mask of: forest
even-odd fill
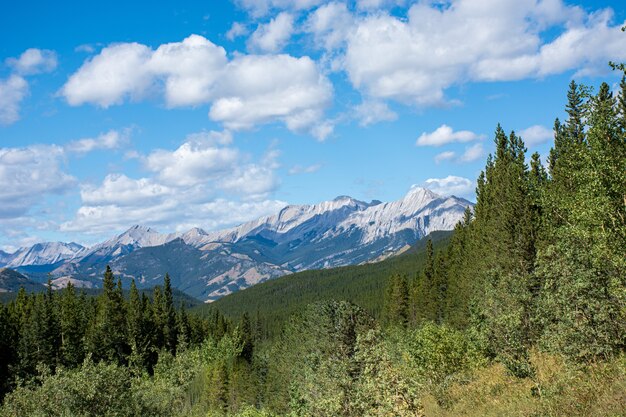
[[[495,150],[477,179],[476,204],[450,235],[436,235],[418,244],[413,252],[380,263],[291,275],[241,291],[210,305],[188,310],[175,305],[168,276],[150,298],[131,286],[128,298],[109,268],[104,276],[102,293],[90,298],[69,285],[66,289],[30,295],[21,290],[16,299],[0,307],[0,416],[532,416],[620,416],[626,408],[626,76],[615,94],[605,82],[597,90],[571,82],[566,96],[566,120],[554,122],[554,145],[544,163],[538,153],[528,155],[522,138],[498,125],[494,135]]]

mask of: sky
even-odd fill
[[[250,0],[182,2],[115,1],[102,2],[8,2],[0,16],[0,247],[7,252],[42,241],[75,241],[89,246],[139,223],[163,232],[184,231],[195,226],[214,231],[273,213],[288,204],[313,204],[345,194],[364,201],[401,199],[413,186],[425,186],[441,194],[474,199],[475,180],[493,147],[493,133],[498,123],[522,136],[529,151],[546,155],[552,144],[551,128],[556,117],[563,119],[567,87],[571,80],[597,88],[603,80],[615,88],[620,78],[608,68],[607,61],[626,61],[625,7],[622,1],[502,0],[351,0],[347,2],[316,0]]]

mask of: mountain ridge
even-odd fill
[[[230,293],[282,275],[305,270],[360,264],[383,259],[398,253],[433,231],[450,230],[461,220],[467,207],[473,207],[469,201],[454,196],[444,197],[424,188],[414,187],[400,200],[385,203],[375,200],[369,203],[345,196],[311,205],[288,205],[273,215],[265,216],[224,230],[208,231],[195,227],[183,232],[161,233],[147,226],[135,225],[117,235],[90,247],[72,246],[73,253],[67,248],[69,244],[57,243],[64,255],[48,253],[49,267],[11,261],[24,273],[30,274],[33,279],[43,282],[44,272],[60,283],[68,281],[88,287],[101,285],[101,278],[105,265],[110,264],[116,274],[123,280],[135,279],[138,286],[154,285],[168,271],[175,286],[204,301],[212,301]]]

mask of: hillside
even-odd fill
[[[207,315],[216,308],[227,317],[236,320],[245,312],[254,317],[258,314],[266,323],[268,332],[272,334],[279,330],[281,324],[291,315],[313,302],[332,299],[350,301],[362,307],[375,317],[380,317],[383,304],[384,292],[390,276],[394,274],[406,274],[410,279],[414,278],[421,269],[425,259],[425,250],[427,239],[432,239],[436,250],[447,245],[453,232],[434,232],[423,238],[404,254],[374,263],[320,270],[303,271],[268,281],[223,297],[215,302],[193,309],[197,314]]]
[[[17,292],[20,287],[24,287],[26,291],[30,292],[43,290],[44,286],[31,280],[27,277],[9,268],[0,268],[0,293]]]

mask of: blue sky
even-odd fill
[[[286,204],[309,204],[345,195],[364,200],[397,200],[414,185],[428,186],[438,192],[473,199],[473,183],[489,152],[496,123],[522,134],[530,151],[546,155],[551,145],[550,131],[555,117],[562,117],[566,88],[571,79],[594,86],[605,80],[614,85],[619,79],[605,64],[610,60],[626,60],[626,35],[618,31],[626,16],[622,1],[501,0],[475,1],[354,0],[342,3],[318,0],[239,0],[214,2],[43,2],[11,2],[0,16],[0,220],[0,248],[7,250],[45,240],[75,241],[89,245],[139,222],[165,232],[196,227],[219,229],[274,212]]]

